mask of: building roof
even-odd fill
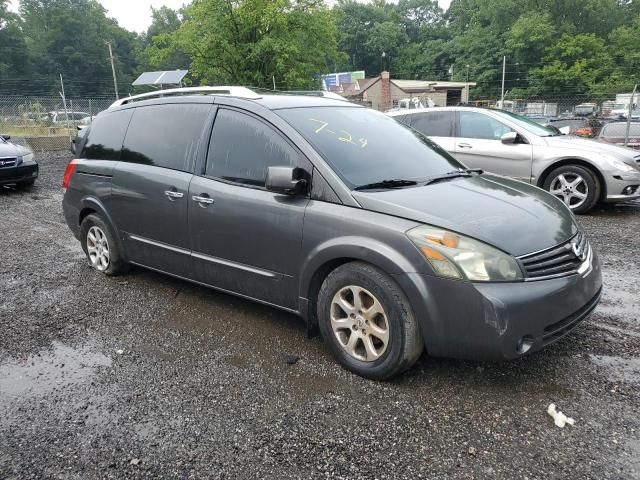
[[[431,86],[437,83],[433,81],[415,80],[411,80],[391,79],[391,82],[395,84],[399,88],[406,92],[417,91],[426,91],[431,90]]]

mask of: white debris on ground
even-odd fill
[[[556,408],[556,404],[552,403],[548,406],[547,412],[554,420],[555,426],[562,428],[567,424],[571,425],[573,426],[575,422],[573,418],[568,417]]]

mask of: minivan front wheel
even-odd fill
[[[564,202],[574,213],[579,214],[585,213],[591,209],[598,200],[599,192],[599,185],[598,181],[588,169],[578,165],[565,165],[554,170],[548,175],[544,183],[544,188],[552,194]]]
[[[119,249],[115,237],[107,223],[98,214],[92,214],[84,218],[81,224],[81,238],[82,246],[91,267],[107,275],[116,275],[127,272],[128,265],[124,260],[122,254]]]
[[[342,265],[328,275],[320,289],[317,306],[320,331],[336,359],[346,368],[364,377],[381,380],[394,376],[409,368],[419,357],[423,349],[423,343],[420,331],[407,299],[395,282],[387,275],[371,265],[360,262],[353,262]]]

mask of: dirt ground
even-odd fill
[[[282,312],[138,268],[126,276],[109,278],[92,271],[62,217],[60,182],[69,155],[39,155],[42,176],[31,190],[0,189],[0,478],[158,478],[275,479],[300,478],[373,479],[526,479],[640,479],[640,203],[602,208],[578,218],[603,262],[605,287],[602,302],[591,317],[566,338],[539,353],[506,364],[475,363],[424,357],[410,371],[391,382],[371,382],[350,374],[336,364],[319,338],[307,339],[302,320]],[[555,426],[545,410],[552,401],[576,423],[561,429]]]

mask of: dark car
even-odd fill
[[[341,101],[303,96],[235,94],[233,89],[217,94],[214,88],[201,91],[210,95],[173,95],[164,91],[162,98],[134,97],[123,100],[97,116],[77,145],[77,158],[69,163],[64,178],[64,215],[93,268],[108,275],[123,273],[131,263],[302,315],[312,333],[317,327],[337,359],[347,368],[369,378],[386,379],[410,367],[425,349],[430,355],[475,359],[513,359],[542,348],[564,336],[588,315],[599,301],[602,283],[599,260],[568,208],[556,197],[532,185],[464,167],[435,143],[381,113]]]
[[[19,187],[27,187],[33,185],[38,175],[39,168],[32,151],[27,148],[11,143],[9,135],[0,135],[0,185],[13,184]]]
[[[628,125],[625,120],[624,122],[613,122],[605,124],[599,133],[598,140],[620,146],[626,146],[640,151],[640,122],[631,121]],[[638,163],[640,166],[640,154],[637,158]],[[629,134],[627,140],[627,126]]]

